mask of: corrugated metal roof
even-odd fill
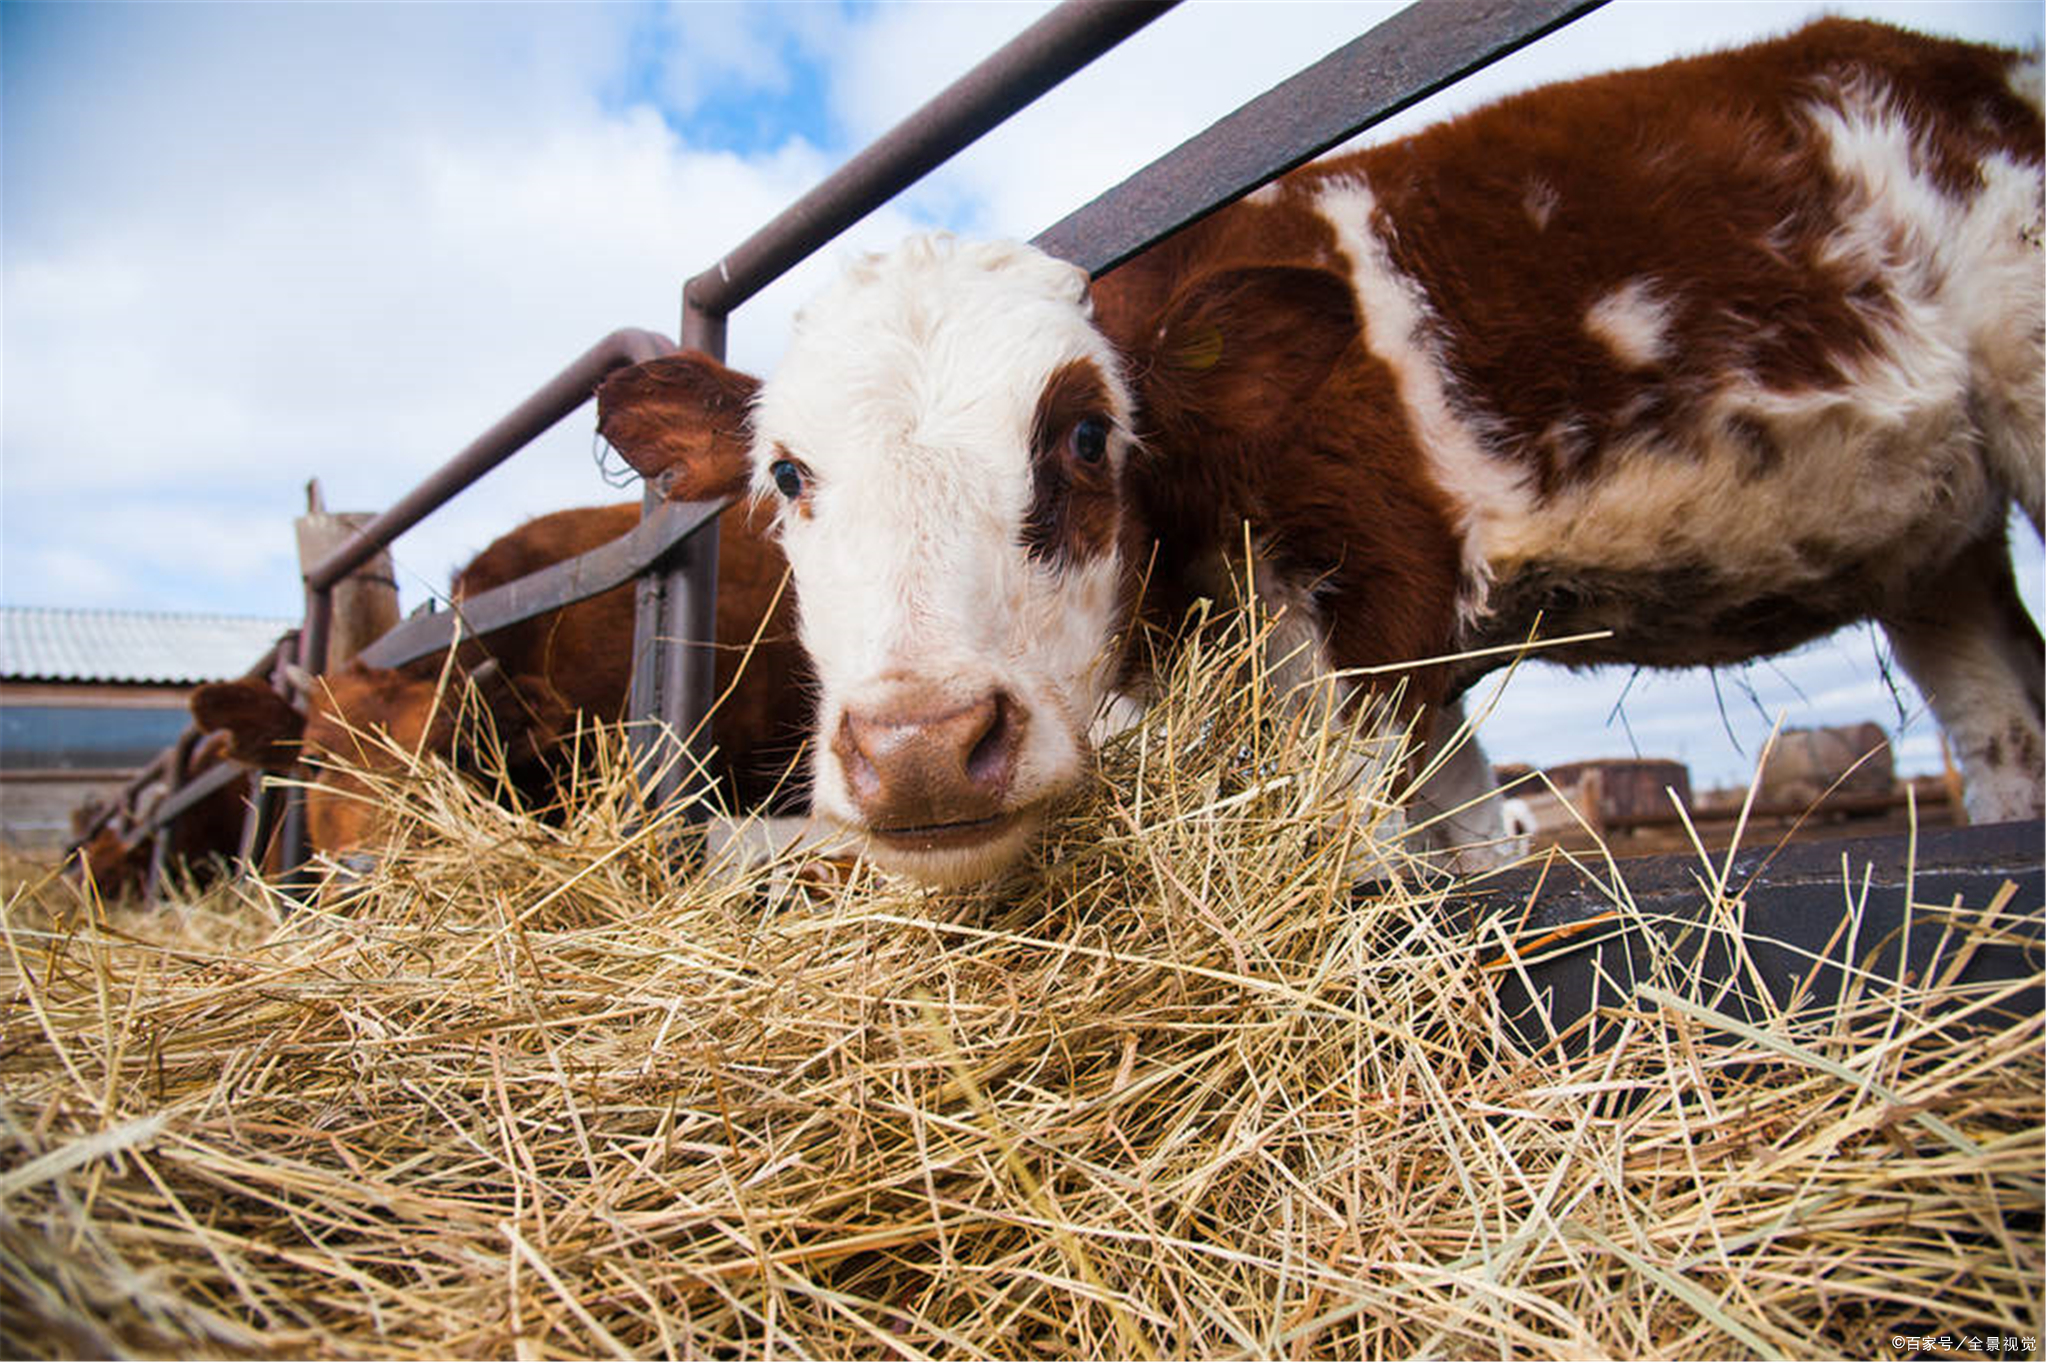
[[[181,685],[236,678],[247,672],[283,632],[296,627],[296,621],[218,615],[161,613],[117,610],[0,606],[0,677],[11,680],[135,683]]]

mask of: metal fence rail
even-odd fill
[[[735,308],[990,130],[1173,7],[1179,0],[1066,0],[859,153],[706,270],[691,278],[684,286],[683,346],[723,357],[723,321]]]
[[[1604,4],[1608,0],[1418,0],[1407,8],[1227,116],[1033,238],[1033,244],[1098,276],[1173,233],[1427,97]]]

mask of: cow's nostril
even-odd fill
[[[997,790],[1006,787],[1013,766],[1016,727],[1011,712],[1013,703],[1004,693],[996,692],[989,698],[987,720],[983,730],[967,755],[965,772],[975,785]]]
[[[839,735],[833,746],[855,798],[864,803],[880,797],[882,790],[882,779],[868,753],[871,727],[848,711],[842,718]]]

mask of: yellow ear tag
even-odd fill
[[[1223,337],[1218,328],[1212,325],[1205,325],[1188,335],[1170,352],[1169,361],[1172,367],[1185,370],[1204,371],[1215,367],[1220,361],[1223,351]]]

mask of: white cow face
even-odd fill
[[[1129,453],[1130,404],[1113,351],[1091,326],[1084,273],[1026,247],[924,238],[859,264],[799,316],[788,355],[754,402],[751,444],[755,492],[779,504],[778,529],[800,600],[800,634],[821,686],[812,801],[816,810],[866,833],[878,859],[933,882],[971,881],[1002,867],[1028,842],[1046,805],[1082,774],[1088,728],[1111,680],[1123,606],[1122,475]]]
[[[777,507],[777,533],[794,573],[802,638],[820,685],[812,807],[865,834],[878,859],[933,883],[990,876],[1024,848],[1048,805],[1083,774],[1089,727],[1114,677],[1134,558],[1150,540],[1134,508],[1131,375],[1142,375],[1147,506],[1164,471],[1229,457],[1249,462],[1284,433],[1358,332],[1347,282],[1319,267],[1228,268],[1175,282],[1156,317],[1123,317],[1128,359],[1094,325],[1083,272],[1025,246],[923,238],[859,263],[801,314],[784,363],[765,385],[698,353],[672,355],[614,373],[599,390],[600,430],[631,464],[677,499],[727,498],[749,489]]]

